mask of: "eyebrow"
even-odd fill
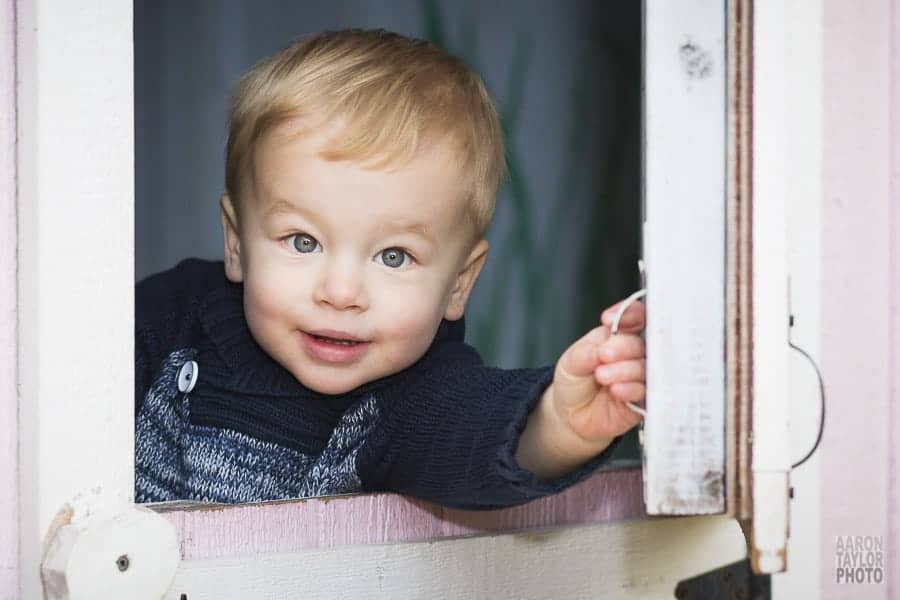
[[[415,221],[403,219],[394,219],[379,227],[380,230],[388,230],[392,232],[399,231],[405,233],[411,233],[420,237],[431,243],[435,241],[430,231],[429,227],[422,223]],[[265,218],[282,215],[299,214],[305,216],[311,216],[308,212],[302,208],[284,199],[279,199],[274,201],[272,205],[265,213]]]
[[[427,241],[432,242],[434,241],[427,226],[418,222],[405,220],[399,219],[401,220],[392,220],[385,225],[384,229],[389,229],[393,231],[398,231],[411,233],[423,238]]]
[[[283,199],[279,199],[275,201],[265,214],[264,217],[268,218],[268,217],[286,214],[305,213],[301,208]]]

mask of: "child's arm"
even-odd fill
[[[491,509],[515,505],[561,491],[591,475],[611,454],[615,445],[608,438],[625,431],[638,422],[629,409],[617,400],[625,412],[619,425],[590,432],[594,437],[582,440],[557,434],[570,432],[567,419],[564,429],[552,414],[545,424],[539,414],[558,405],[573,394],[563,383],[570,380],[580,386],[586,379],[590,388],[600,387],[590,377],[572,377],[556,368],[504,370],[484,366],[474,349],[460,342],[443,344],[427,356],[406,383],[386,389],[380,417],[357,456],[357,471],[364,491],[391,491],[426,499],[443,505],[469,509]],[[615,346],[632,337],[627,333],[644,326],[634,318],[640,307],[624,314]],[[537,475],[541,472],[562,474],[557,477]],[[609,418],[593,421],[609,425]],[[556,447],[553,442],[566,439],[565,443]],[[552,386],[552,397],[545,393]]]
[[[550,479],[572,471],[601,452],[617,437],[630,429],[639,422],[640,416],[628,407],[626,402],[642,402],[645,395],[645,353],[643,341],[638,334],[644,327],[645,312],[643,303],[635,303],[627,309],[620,320],[619,333],[611,337],[609,326],[617,306],[610,307],[602,315],[603,325],[594,329],[570,346],[562,355],[556,365],[552,382],[529,417],[527,425],[520,438],[515,457],[520,465],[543,479]]]

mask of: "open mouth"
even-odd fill
[[[367,352],[371,342],[366,340],[357,339],[343,332],[322,330],[318,333],[302,332],[302,338],[305,350],[314,359],[322,362],[343,364],[353,362],[362,358]]]
[[[347,346],[354,346],[364,342],[350,340],[333,338],[311,334],[316,340],[333,344]]]

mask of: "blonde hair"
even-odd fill
[[[386,31],[353,29],[320,33],[304,39],[259,62],[238,81],[231,99],[226,160],[226,190],[240,214],[240,197],[253,170],[254,148],[266,134],[286,121],[299,119],[311,129],[339,120],[344,126],[339,134],[331,138],[320,154],[328,160],[350,160],[371,163],[376,167],[411,160],[422,142],[450,140],[455,146],[462,182],[476,239],[483,236],[492,218],[498,185],[506,170],[501,129],[498,115],[480,77],[462,61],[443,52],[433,44]]]

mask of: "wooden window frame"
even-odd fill
[[[5,244],[0,263],[3,352],[17,359],[3,362],[0,425],[8,451],[0,456],[0,473],[11,480],[0,498],[0,531],[19,541],[16,549],[1,556],[17,575],[13,587],[27,597],[39,597],[41,584],[38,571],[47,535],[61,508],[90,492],[105,503],[110,497],[129,504],[133,497],[133,405],[130,401],[133,385],[133,295],[123,292],[133,283],[133,70],[130,3],[93,0],[74,5],[49,0],[1,0],[0,13],[17,29],[0,34],[2,57],[15,56],[14,64],[0,64],[0,148],[0,231]],[[752,73],[771,73],[784,39],[784,20],[776,1],[729,1],[732,26],[744,32],[755,62],[734,66],[744,77],[729,82],[753,90],[752,102],[730,106],[729,165],[739,156],[746,161],[728,175],[731,201],[744,201],[755,243],[742,233],[736,238],[753,260],[729,266],[731,275],[756,284],[740,288],[747,298],[729,300],[728,311],[747,311],[730,341],[739,345],[754,340],[754,353],[727,367],[753,374],[764,368],[770,386],[763,395],[761,378],[750,378],[744,392],[730,387],[721,459],[727,483],[719,494],[724,503],[706,511],[750,520],[757,565],[768,570],[782,569],[787,510],[785,347],[777,339],[785,331],[784,186],[779,119],[783,119],[784,79],[752,79]],[[250,553],[290,553],[336,547],[422,541],[571,525],[645,519],[640,470],[604,471],[562,494],[513,509],[478,513],[448,510],[389,493],[238,506],[160,508],[160,514],[176,527],[182,561],[220,559]],[[221,530],[246,522],[270,524],[269,535],[221,537]],[[270,525],[302,522],[329,523],[287,538]],[[753,47],[751,33],[765,27],[768,46]],[[748,443],[751,429],[755,437],[751,455]],[[94,69],[82,69],[84,60],[93,61]],[[729,312],[726,322],[733,324],[737,313]],[[663,6],[656,0],[646,0],[646,6]]]

